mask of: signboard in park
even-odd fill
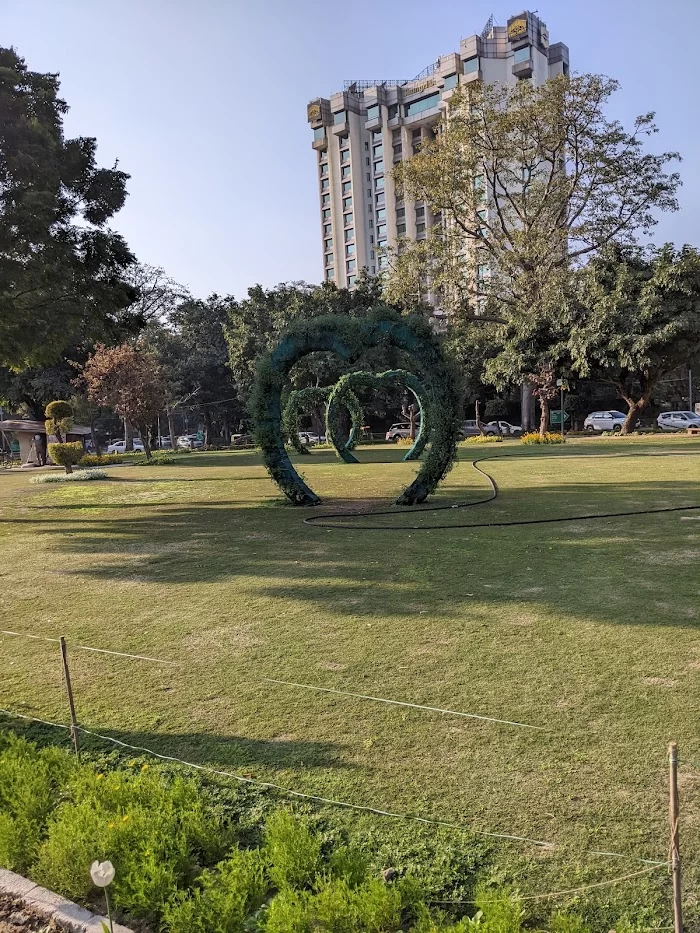
[[[200,429],[197,433],[197,439],[198,441],[202,441],[204,440],[204,436],[202,431]]]
[[[550,411],[550,422],[553,426],[554,424],[559,425],[561,424],[561,410],[556,409]],[[564,412],[564,422],[566,423],[570,418],[569,412]]]

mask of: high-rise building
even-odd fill
[[[431,137],[456,87],[475,81],[512,84],[520,80],[532,80],[536,85],[569,70],[568,47],[562,43],[550,44],[546,24],[533,13],[526,11],[510,18],[506,26],[494,25],[492,17],[481,34],[461,40],[458,52],[442,55],[413,80],[358,80],[345,82],[345,90],[309,102],[306,114],[312,129],[320,198],[323,276],[341,287],[353,287],[358,271],[365,266],[372,274],[381,271],[378,247],[393,245],[399,236],[423,239],[432,225],[440,222],[425,203],[399,200],[390,174],[395,163],[416,153],[422,142]]]

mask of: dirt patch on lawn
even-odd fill
[[[0,892],[0,933],[71,933],[74,928],[58,923],[54,919],[47,920],[45,916],[26,906],[20,898]]]

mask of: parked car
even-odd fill
[[[392,425],[386,433],[385,438],[387,442],[395,442],[402,438],[409,438],[411,434],[410,424],[407,422],[402,423],[396,423]],[[416,426],[416,432],[418,429]]]
[[[665,431],[679,431],[694,428],[700,429],[700,415],[690,411],[670,411],[660,413],[657,419],[657,423],[660,428]]]
[[[194,449],[203,447],[203,441],[198,438],[197,434],[191,434],[187,435],[183,435],[177,438],[177,447],[183,449]]]
[[[519,437],[522,433],[522,426],[513,425],[505,421],[491,421],[484,426],[486,434],[490,435],[494,434],[498,434],[498,429],[500,424],[501,433],[505,436],[510,436]]]
[[[158,445],[160,449],[172,449],[172,442],[170,436],[166,435],[159,438],[159,445]]]
[[[584,429],[589,432],[602,431],[611,431],[615,432],[620,431],[626,419],[626,415],[620,411],[612,410],[592,412],[584,419]]]
[[[321,435],[311,432],[299,432],[299,439],[303,445],[308,445],[317,444],[326,442],[326,438],[325,435]]]
[[[463,440],[471,436],[476,436],[480,434],[476,420],[466,420],[461,423],[459,431],[459,439]]]
[[[110,443],[107,448],[107,453],[126,453],[126,442],[123,440],[119,440]],[[138,439],[133,439],[133,448],[134,452],[143,452],[144,448],[143,443]]]
[[[245,447],[254,445],[254,438],[252,434],[236,434],[231,436],[231,447]]]

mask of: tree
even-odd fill
[[[73,407],[69,402],[62,400],[56,400],[51,402],[46,406],[45,413],[46,418],[45,425],[47,435],[54,435],[59,443],[63,443],[64,439],[63,435],[67,434],[73,426],[74,421],[73,416]]]
[[[574,270],[614,241],[628,244],[655,226],[657,210],[677,210],[678,175],[665,169],[680,156],[670,151],[656,155],[644,152],[644,139],[656,131],[652,112],[638,117],[631,132],[605,115],[606,105],[619,83],[595,74],[575,77],[560,76],[535,87],[527,80],[511,86],[472,83],[457,91],[436,136],[424,144],[421,152],[397,165],[394,179],[407,198],[426,201],[434,215],[442,219],[425,242],[401,242],[388,278],[388,295],[407,270],[441,296],[442,306],[457,317],[500,325],[495,334],[504,359],[492,368],[500,381],[521,382],[534,372],[533,364],[554,365],[552,346],[561,342],[561,327],[551,327],[568,301]]]
[[[627,435],[648,405],[659,382],[681,365],[689,366],[700,358],[700,251],[687,245],[677,251],[670,243],[660,248],[643,250],[615,245],[590,263],[580,276],[578,316],[571,329],[568,345],[575,370],[582,376],[596,376],[614,387],[630,408],[621,432]]]
[[[99,405],[109,406],[126,421],[133,424],[139,429],[147,459],[151,459],[151,451],[148,434],[151,423],[165,405],[165,390],[162,372],[152,354],[135,345],[126,343],[113,348],[98,345],[84,367],[82,377],[87,387],[88,397]]]
[[[67,474],[71,474],[73,471],[72,467],[80,462],[85,453],[82,442],[77,441],[75,442],[66,442],[52,443],[48,445],[48,452],[50,457],[56,464],[64,467]]]
[[[115,167],[108,169],[97,167],[95,138],[64,139],[62,121],[68,105],[58,97],[58,75],[31,72],[13,49],[0,49],[0,273],[0,365],[17,369],[54,362],[65,348],[86,339],[110,340],[116,329],[124,327],[130,315],[126,310],[139,294],[126,275],[135,260],[122,237],[108,229],[107,222],[124,205],[128,175]]]

